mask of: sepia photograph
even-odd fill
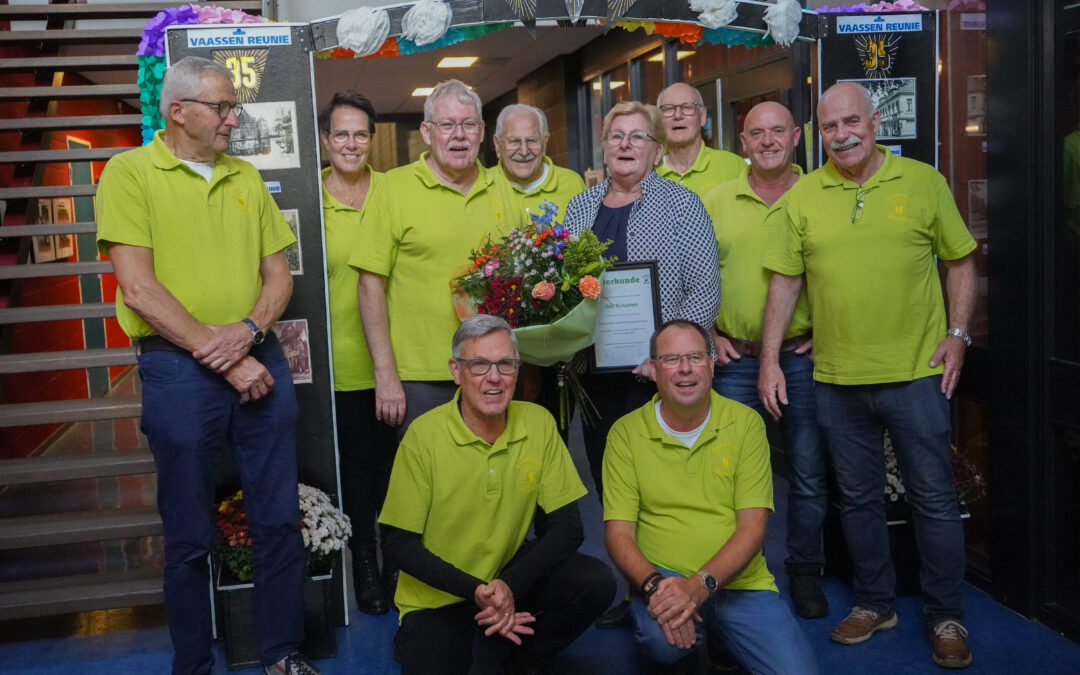
[[[299,228],[299,217],[297,209],[282,209],[281,211],[283,216],[297,240],[297,242],[285,249],[285,254],[290,270],[293,275],[303,275],[302,255]]]
[[[982,179],[968,181],[968,226],[972,236],[978,239],[987,237],[987,181]]]
[[[33,262],[38,263],[50,262],[56,259],[55,250],[52,236],[34,236],[32,240]],[[39,199],[37,203],[38,208],[37,217],[37,224],[48,224],[53,222],[53,209],[52,200],[48,199]]]
[[[888,78],[884,79],[845,80],[858,83],[868,90],[875,108],[881,113],[881,128],[877,137],[880,140],[899,139],[916,139],[916,78]]]
[[[239,118],[239,126],[231,132],[228,154],[250,161],[260,171],[300,167],[295,102],[291,101],[246,103]]]
[[[288,361],[294,384],[305,384],[313,382],[308,324],[306,319],[279,321],[273,325],[273,331],[277,336],[282,346],[283,351]]]
[[[67,223],[74,222],[74,216],[73,199],[69,197],[52,199],[52,206],[54,223]],[[75,254],[74,235],[70,233],[65,233],[54,236],[55,259],[61,259],[69,258]]]

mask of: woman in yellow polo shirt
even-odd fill
[[[363,223],[369,194],[381,181],[383,174],[373,171],[367,161],[376,118],[374,107],[367,97],[353,91],[337,92],[318,118],[321,141],[331,165],[324,170],[322,195],[326,245],[332,349],[343,508],[352,521],[353,535],[350,544],[353,560],[354,589],[359,609],[367,614],[384,614],[390,607],[381,576],[376,551],[376,516],[384,499],[396,445],[396,431],[375,418],[373,368],[364,337],[357,302],[358,272],[346,263]]]

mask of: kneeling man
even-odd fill
[[[616,590],[613,575],[605,563],[576,552],[584,537],[576,500],[587,494],[550,414],[538,405],[512,400],[520,363],[515,337],[506,321],[486,314],[464,320],[453,336],[450,369],[458,389],[453,399],[414,420],[398,450],[381,516],[386,553],[401,572],[394,600],[402,615],[394,652],[404,675],[446,673],[540,672],[547,662],[585,630],[610,604]],[[548,526],[542,537],[524,541],[538,505],[547,513]]]
[[[661,326],[650,339],[650,351],[658,392],[651,402],[616,421],[608,435],[603,468],[607,552],[638,591],[630,602],[639,644],[652,661],[671,664],[687,658],[707,628],[709,640],[719,640],[750,672],[790,674],[817,673],[816,658],[786,603],[782,601],[761,552],[769,514],[773,509],[769,448],[762,418],[750,408],[712,392],[713,363],[707,333],[698,324],[676,319]]]

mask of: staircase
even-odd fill
[[[116,329],[111,262],[97,259],[92,198],[102,161],[140,142],[136,50],[143,24],[162,9],[187,3],[121,3],[47,4],[0,5],[0,204],[4,205],[0,239],[0,475],[0,621],[161,603],[161,524],[155,508],[153,461],[136,424],[140,409],[134,350]],[[262,13],[260,0],[215,2],[251,14]],[[46,263],[50,240],[54,254],[68,250],[73,238],[75,246],[67,258]],[[72,222],[47,224],[50,210],[55,220],[63,208]]]

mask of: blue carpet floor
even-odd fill
[[[90,637],[33,639],[10,643],[0,636],[0,672],[30,675],[169,673],[171,654],[167,630],[163,627],[108,632]],[[978,589],[966,585],[964,598],[974,664],[964,672],[969,674],[1048,675],[1080,675],[1080,646],[1000,605]],[[860,646],[839,646],[828,641],[830,628],[845,617],[853,600],[850,588],[836,578],[826,578],[824,586],[832,611],[828,618],[813,620],[798,619],[818,656],[821,672],[832,675],[944,673],[930,661],[930,646],[924,632],[918,597],[899,598],[896,607],[900,620],[897,628],[878,634]],[[400,671],[392,656],[392,641],[397,622],[396,612],[375,618],[354,611],[351,615],[351,625],[337,630],[338,656],[317,663],[325,675],[395,674]],[[606,630],[591,628],[559,657],[552,670],[560,675],[637,675],[645,672],[630,629]],[[778,478],[775,483],[776,514],[771,517],[765,548],[766,558],[785,596],[787,579],[783,574],[786,483]],[[594,495],[588,495],[581,503],[587,538],[582,551],[607,560],[602,541],[603,526],[600,506]],[[582,476],[588,477],[579,433],[570,439],[574,457]],[[225,673],[223,646],[217,645],[215,673]],[[254,669],[236,672],[252,675],[262,671]],[[620,594],[627,584],[620,581]]]

